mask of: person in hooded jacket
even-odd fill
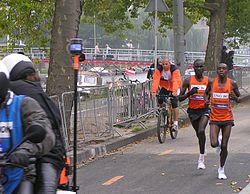
[[[32,98],[22,95],[18,96],[9,90],[9,75],[7,70],[4,65],[0,61],[0,127],[1,131],[0,136],[0,160],[7,160],[12,163],[25,167],[29,166],[30,158],[38,158],[48,153],[55,143],[55,137],[53,131],[51,130],[51,126],[46,114],[37,102]],[[9,167],[9,166],[3,167],[0,167],[0,184],[4,194],[34,194],[32,180],[25,179],[28,168],[25,172],[23,168]],[[42,134],[38,133],[39,137],[36,144],[24,139],[28,133],[33,133],[34,130],[38,130],[39,128],[43,131]]]
[[[37,194],[55,194],[59,181],[61,171],[65,164],[65,160],[66,152],[63,139],[61,133],[61,118],[59,109],[48,96],[43,90],[41,86],[39,77],[36,72],[33,64],[31,60],[26,56],[22,54],[13,53],[3,58],[3,62],[6,66],[10,74],[10,87],[13,92],[20,95],[21,94],[26,95],[37,100],[37,101],[47,114],[56,137],[56,143],[52,150],[47,154],[37,161],[37,173],[36,186],[35,186]]]

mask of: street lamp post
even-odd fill
[[[94,32],[94,48],[96,45],[96,28],[95,15],[94,16],[94,30],[93,28]]]
[[[158,21],[157,23],[158,12],[165,12],[169,10],[169,9],[165,3],[164,0],[150,0],[150,1],[146,8],[145,7],[145,12],[153,12],[155,13],[154,18],[154,37],[155,41],[154,56],[154,62],[156,66],[157,64],[157,47],[158,45],[157,46],[158,39],[157,41],[158,27]]]
[[[173,0],[173,21],[174,39],[174,53],[175,63],[178,67],[179,66],[181,73],[183,74],[185,70],[184,65],[185,57],[184,53],[185,49],[184,34],[184,19],[183,4],[183,0]]]
[[[157,19],[158,15],[157,12],[158,14],[157,9],[158,7],[157,0],[155,0],[155,18],[154,29],[155,43],[154,58],[154,63],[156,68],[157,62],[157,49],[158,43],[157,45],[158,41],[157,37],[158,29],[158,24]]]

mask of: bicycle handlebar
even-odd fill
[[[141,82],[137,79],[135,80],[129,80],[131,84],[132,83],[139,83]]]
[[[172,95],[161,95],[157,94],[156,96],[157,98],[162,97],[171,99],[175,97]]]

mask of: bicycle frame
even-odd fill
[[[167,95],[157,95],[158,99],[159,97],[163,97],[163,103],[164,105],[159,113],[157,125],[157,133],[158,139],[160,143],[165,143],[166,133],[168,130],[172,139],[176,139],[178,131],[173,129],[173,111],[171,103],[173,96]]]

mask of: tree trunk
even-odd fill
[[[53,22],[53,27],[51,35],[50,60],[49,65],[47,87],[47,93],[50,95],[58,95],[60,99],[62,93],[74,90],[73,86],[74,82],[73,75],[73,62],[70,54],[68,50],[68,46],[71,38],[77,37],[79,28],[82,11],[82,0],[56,0],[55,7]],[[66,99],[65,106],[67,122],[66,120],[67,126],[69,126],[69,122],[73,101],[72,95],[71,97]]]
[[[55,12],[53,20],[53,25],[51,41],[50,55],[50,59],[48,75],[47,91],[49,95],[56,95],[54,94],[60,95],[64,92],[71,91],[73,90],[73,70],[72,59],[67,47],[70,42],[70,39],[77,37],[80,21],[82,11],[81,0],[56,0],[55,8]]]
[[[216,65],[220,62],[221,54],[223,43],[224,35],[225,23],[226,15],[228,0],[206,0],[205,5],[205,6],[209,8],[211,14],[210,17],[209,30],[209,34],[207,48],[206,52],[205,63],[207,70],[215,70]]]

